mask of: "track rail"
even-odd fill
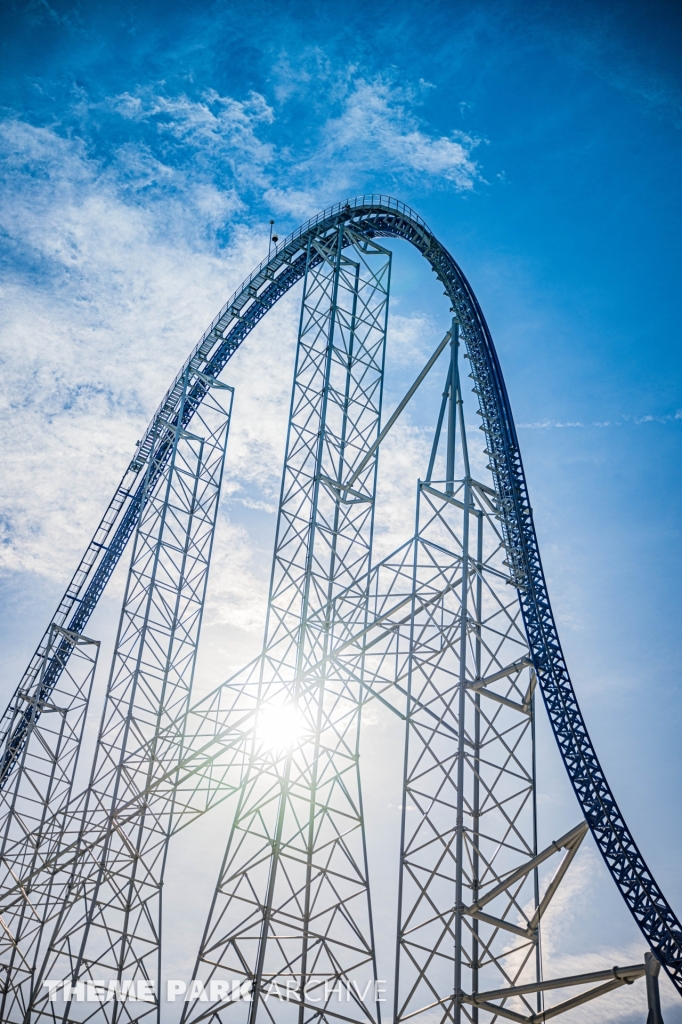
[[[257,267],[225,305],[195,347],[161,403],[58,608],[52,622],[81,634],[135,527],[140,510],[144,467],[151,460],[158,475],[165,465],[180,408],[183,374],[190,369],[190,396],[182,419],[187,425],[207,392],[206,377],[217,377],[251,331],[274,304],[303,276],[309,238],[328,236],[343,221],[366,235],[406,239],[423,254],[445,288],[467,349],[498,498],[498,507],[536,673],[557,744],[583,813],[609,871],[648,944],[682,995],[682,926],[652,876],[617,805],[591,741],[575,695],[563,655],[545,581],[512,412],[499,362],[487,324],[472,290],[456,262],[419,217],[403,203],[384,195],[363,196],[325,210],[292,233]],[[49,634],[50,623],[3,717],[0,787],[13,769],[26,741],[27,727],[19,713],[21,694],[35,689]],[[55,685],[58,669],[56,664],[42,678]]]

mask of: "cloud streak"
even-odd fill
[[[357,80],[346,98],[341,116],[329,122],[325,130],[326,140],[325,155],[346,154],[351,161],[375,167],[388,166],[391,170],[426,176],[452,184],[459,191],[470,191],[480,179],[480,172],[471,155],[481,141],[460,131],[453,131],[449,137],[436,137],[425,132],[410,107],[411,95],[380,77],[372,81]]]
[[[523,423],[517,423],[517,429],[565,429],[578,428],[585,429],[591,427],[599,428],[616,427],[630,425],[639,426],[644,424],[655,423],[664,424],[682,421],[682,410],[678,410],[673,414],[647,414],[642,416],[624,415],[618,420],[598,420],[587,423],[579,421],[570,421],[564,422],[548,420]]]

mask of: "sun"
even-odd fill
[[[292,703],[282,705],[266,705],[261,708],[258,714],[256,729],[256,736],[263,749],[274,752],[281,752],[289,750],[301,739],[303,728],[303,720],[297,707]]]

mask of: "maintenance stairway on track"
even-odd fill
[[[453,259],[414,213],[393,199],[372,195],[327,210],[285,240],[232,297],[196,347],[160,406],[4,715],[0,761],[2,1022],[256,1021],[379,1024],[382,1010],[370,890],[373,873],[366,846],[360,750],[363,706],[373,700],[403,721],[405,737],[393,1008],[395,1022],[542,1022],[644,977],[651,1024],[661,1024],[658,977],[661,965],[682,992],[682,929],[640,856],[596,758],[566,670],[543,575],[512,414],[492,340],[472,291]],[[264,642],[261,656],[207,697],[193,703],[192,688],[232,406],[232,389],[217,379],[230,357],[275,301],[303,279],[303,296]],[[648,950],[639,964],[570,977],[544,979],[540,940],[543,916],[589,830],[643,935]],[[234,816],[190,982],[161,992],[163,883],[169,845],[174,836],[230,797]],[[430,261],[451,303],[445,337],[386,423],[382,403],[392,255],[380,238],[406,238]],[[415,531],[392,555],[372,558],[380,446],[429,372],[446,374],[431,454],[416,487]],[[89,618],[131,537],[131,564],[88,787],[76,793],[76,771],[100,644],[84,634]],[[535,738],[540,693],[583,815],[566,835],[538,850]],[[466,432],[476,411],[485,435],[487,469],[472,471]]]

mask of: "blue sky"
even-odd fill
[[[181,361],[232,290],[266,252],[269,217],[281,235],[334,201],[373,190],[393,194],[415,208],[453,253],[474,286],[495,337],[515,414],[550,588],[575,685],[611,783],[650,865],[679,914],[682,892],[675,853],[680,843],[680,640],[682,389],[680,302],[681,8],[671,3],[282,3],[75,3],[7,0],[0,16],[0,180],[2,496],[2,695],[12,688],[144,426]],[[202,666],[206,685],[217,682],[256,649],[260,635],[298,298],[292,295],[269,317],[225,375],[238,388]],[[448,308],[418,258],[396,245],[388,400],[397,400],[443,332]],[[604,957],[641,946],[634,930],[586,851],[574,909],[566,940],[576,958],[590,946]],[[577,814],[548,737],[541,732],[547,829],[573,824]],[[399,435],[404,457],[418,465],[440,382],[432,382],[410,411]],[[118,579],[92,626],[106,638],[114,620]],[[592,1020],[629,1020],[625,1002],[619,1011],[595,1010]],[[682,1020],[673,1003],[665,1020]]]

